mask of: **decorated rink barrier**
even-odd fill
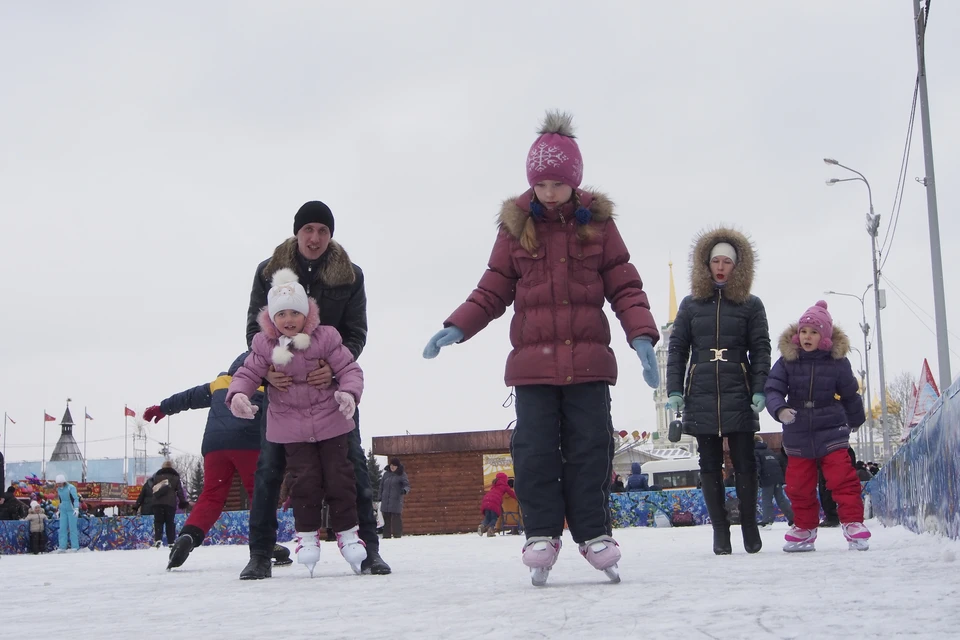
[[[874,513],[885,526],[901,525],[917,533],[928,532],[941,534],[954,539],[960,538],[960,377],[941,396],[929,410],[918,425],[910,430],[908,439],[874,479],[866,485]]]

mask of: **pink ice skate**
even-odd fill
[[[794,525],[788,531],[785,535],[785,539],[786,543],[782,549],[786,552],[800,552],[815,551],[815,543],[817,536],[817,528],[809,529],[804,529]]]
[[[579,546],[579,551],[595,569],[603,571],[613,583],[620,583],[620,578],[617,564],[621,557],[621,553],[618,544],[612,537],[605,535],[587,541]]]
[[[869,539],[872,535],[862,522],[844,523],[842,527],[843,534],[848,543],[849,550],[869,550]]]
[[[530,568],[531,579],[534,586],[545,586],[551,568],[555,564],[561,545],[561,539],[539,536],[530,538],[526,542],[522,551],[522,562]]]

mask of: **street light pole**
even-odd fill
[[[869,428],[871,423],[867,422],[867,429],[857,429],[857,457],[861,460],[870,460],[863,456],[863,448],[866,443],[866,432]],[[860,386],[863,387],[866,385],[866,373],[864,367],[864,353],[858,348],[851,345],[850,349],[858,353],[860,360],[860,369],[856,372],[860,379]],[[868,416],[869,404],[867,398],[862,398],[862,402],[867,410],[865,412],[865,416]]]
[[[865,313],[865,297],[867,293],[874,285],[870,283],[860,297],[854,294],[832,291],[826,291],[825,295],[834,295],[854,298],[860,302],[862,314],[862,321],[860,327],[862,331],[864,339],[864,362],[865,364],[867,416],[868,426],[867,443],[870,449],[870,458],[866,461],[872,461],[876,454],[874,438],[875,422],[873,417],[871,385],[870,380],[870,372],[869,353],[870,347],[868,338],[870,327],[867,323]]]
[[[890,459],[892,453],[888,422],[887,395],[883,349],[881,317],[881,299],[879,285],[879,270],[877,256],[876,243],[879,226],[879,216],[875,215],[872,197],[872,190],[869,183],[863,174],[830,158],[824,158],[825,164],[837,166],[857,175],[859,178],[841,179],[832,179],[827,181],[828,185],[854,180],[860,180],[866,185],[868,190],[869,210],[866,227],[871,239],[872,271],[876,317],[876,332],[878,352],[881,410],[881,425],[883,440],[883,456],[884,462]]]
[[[929,1],[926,4],[926,10],[921,12],[919,0],[913,0],[916,40],[920,110],[925,168],[925,176],[921,181],[926,190],[933,282],[940,388],[945,390],[952,382],[951,373],[943,272],[933,158],[928,96],[925,63],[924,42]]]

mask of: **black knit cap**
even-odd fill
[[[319,223],[329,227],[331,238],[334,233],[334,217],[329,207],[321,201],[309,201],[302,205],[295,216],[293,230],[295,236],[305,224],[315,223]]]

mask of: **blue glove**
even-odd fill
[[[683,398],[681,394],[675,393],[668,398],[667,404],[673,414],[683,410],[685,403]]]
[[[655,389],[659,386],[659,369],[651,339],[646,336],[641,336],[633,340],[631,345],[637,353],[641,361],[643,369],[643,377],[648,386]]]
[[[461,341],[464,337],[463,331],[454,326],[450,326],[436,333],[429,341],[423,351],[423,357],[426,359],[434,359],[439,353],[441,348]]]
[[[765,407],[765,395],[762,393],[755,393],[752,397],[752,402],[751,407],[754,412],[758,414],[762,412]]]

